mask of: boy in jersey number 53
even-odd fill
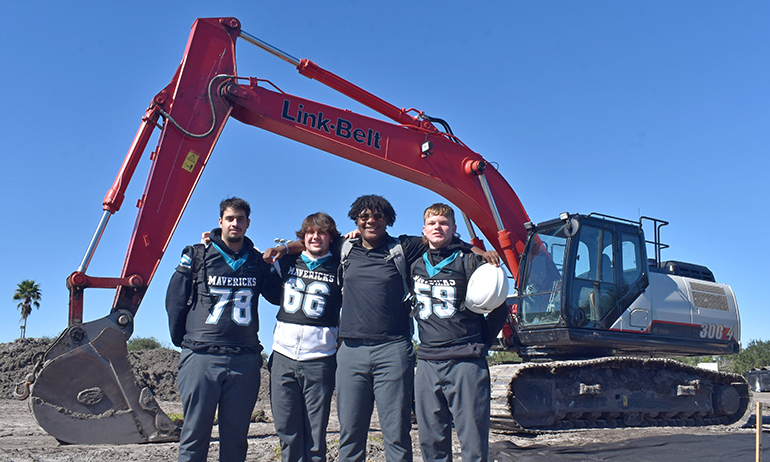
[[[262,360],[260,353],[262,349],[258,336],[259,325],[257,307],[260,293],[272,304],[279,304],[281,287],[270,280],[270,268],[245,234],[249,226],[250,205],[242,199],[230,198],[221,202],[219,224],[210,234],[211,246],[196,245],[185,247],[180,263],[171,279],[166,296],[166,303],[172,342],[182,348],[179,367],[178,384],[183,404],[184,422],[180,436],[179,461],[206,461],[215,413],[218,408],[220,447],[219,461],[244,461],[247,453],[247,437],[251,414],[257,400]]]
[[[452,427],[454,423],[460,444],[463,462],[487,461],[489,452],[490,378],[486,357],[488,349],[504,324],[507,312],[505,303],[485,317],[464,308],[466,290],[470,276],[483,262],[482,258],[464,250],[452,242],[456,229],[453,209],[445,204],[437,203],[427,208],[424,213],[423,235],[430,249],[411,265],[412,286],[415,297],[415,307],[420,343],[417,353],[417,368],[415,376],[415,406],[422,457],[426,461],[452,461]]]

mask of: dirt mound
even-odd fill
[[[162,348],[147,350],[141,350],[129,352],[128,357],[138,383],[149,387],[159,401],[180,401],[176,380],[179,357],[178,351]],[[36,354],[45,352],[50,343],[42,339],[34,338],[18,339],[13,342],[0,344],[0,398],[13,398],[13,392],[16,384],[24,381],[26,376],[33,372]]]
[[[158,401],[181,401],[177,384],[177,369],[180,355],[179,351],[162,348],[132,351],[127,354],[138,383],[148,387],[153,393]]]
[[[13,391],[17,383],[24,381],[25,377],[33,371],[34,365],[34,355],[39,352],[44,352],[50,344],[43,339],[31,338],[19,339],[13,342],[9,343],[0,344],[0,398],[13,398]]]
[[[149,388],[154,394],[157,400],[164,401],[182,401],[178,389],[177,381],[178,365],[180,355],[179,351],[163,348],[130,351],[128,357],[138,383]],[[259,401],[269,402],[269,372],[264,364],[261,373],[261,382],[259,392]]]
[[[180,353],[175,350],[164,348],[130,351],[127,355],[137,381],[142,386],[147,386],[159,401],[181,401],[177,384],[177,371]],[[24,381],[26,376],[34,371],[34,356],[38,353],[44,353],[50,344],[46,340],[35,338],[27,338],[8,343],[0,343],[0,399],[13,398],[13,392],[16,384]],[[269,402],[269,374],[265,366],[262,368],[259,401]]]
[[[138,383],[148,386],[158,400],[169,401],[176,401],[180,400],[176,381],[179,352],[163,348],[149,350],[130,351],[128,357]],[[0,344],[0,398],[13,398],[13,392],[17,384],[24,381],[26,376],[33,372],[35,364],[35,354],[44,353],[50,344],[43,339],[29,338],[27,339],[18,339],[13,342]]]

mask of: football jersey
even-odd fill
[[[338,327],[340,309],[342,302],[341,287],[337,272],[340,257],[329,254],[317,260],[313,260],[301,255],[286,255],[278,261],[283,282],[283,289],[280,308],[277,315],[279,321],[288,323],[326,327]]]
[[[167,296],[167,306],[173,336],[184,324],[184,334],[182,345],[195,350],[204,349],[208,346],[231,347],[243,347],[258,351],[262,350],[258,337],[259,324],[258,311],[259,296],[264,295],[270,302],[277,302],[277,289],[270,287],[271,282],[277,287],[270,275],[270,266],[262,260],[262,254],[255,249],[247,237],[240,252],[232,252],[222,241],[217,229],[210,235],[212,243],[204,249],[202,267],[193,275],[194,248],[190,245],[184,249],[181,261],[171,282]],[[192,305],[186,305],[193,289]],[[198,282],[193,286],[194,278]]]
[[[430,349],[444,349],[472,344],[483,345],[486,325],[484,316],[470,311],[463,306],[469,277],[468,270],[472,273],[482,262],[480,257],[452,247],[425,252],[422,257],[413,263],[411,271],[415,304],[415,316],[417,320],[420,343],[418,357],[426,355]]]

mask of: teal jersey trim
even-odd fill
[[[324,257],[314,260],[308,257],[304,254],[301,254],[301,258],[308,268],[308,269],[312,271],[321,266],[331,258],[331,254]]]
[[[249,255],[248,250],[240,259],[236,260],[231,257],[225,252],[215,243],[212,242],[212,244],[216,250],[220,253],[230,267],[236,272],[246,261]]]
[[[446,258],[436,265],[432,265],[428,256],[428,252],[423,254],[423,259],[425,263],[427,272],[430,277],[432,277],[440,273],[443,268],[454,261],[461,252],[457,249],[453,254]]]

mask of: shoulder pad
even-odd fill
[[[189,274],[192,270],[192,266],[195,254],[195,250],[193,246],[188,246],[183,249],[180,260],[176,269],[180,272],[185,274]]]

